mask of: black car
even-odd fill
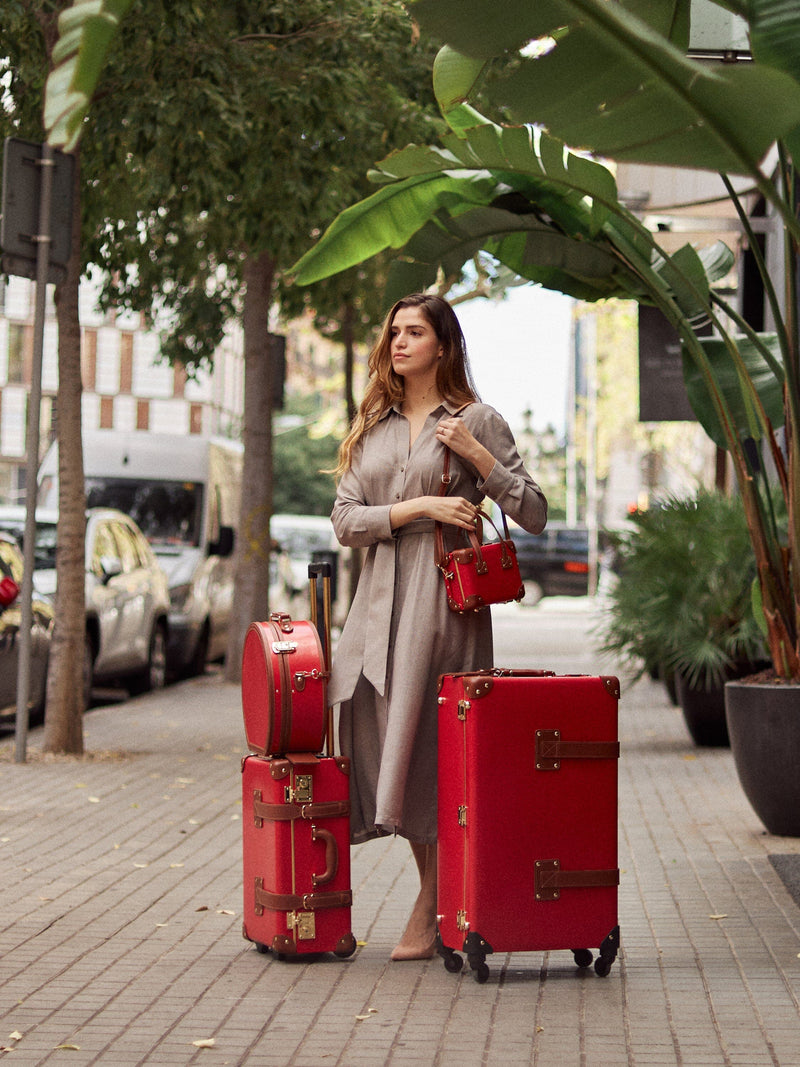
[[[542,533],[534,535],[517,528],[512,531],[512,538],[516,547],[521,576],[525,587],[525,595],[522,604],[535,605],[545,596],[584,596],[588,594],[589,569],[589,535],[587,527],[573,527],[555,522],[548,525]]]

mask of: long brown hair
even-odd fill
[[[432,294],[414,293],[396,302],[386,316],[378,339],[370,354],[368,363],[369,381],[364,397],[348,434],[339,448],[338,465],[334,472],[338,477],[350,468],[354,449],[366,432],[377,423],[386,410],[404,398],[404,379],[394,371],[391,359],[392,326],[396,313],[402,308],[419,308],[434,330],[443,351],[437,366],[436,387],[442,398],[459,407],[479,398],[471,376],[463,332],[451,305],[441,297]]]

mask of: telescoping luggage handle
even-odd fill
[[[322,646],[324,670],[329,678],[332,658],[331,642],[332,620],[331,589],[331,576],[332,570],[330,562],[316,562],[308,565],[311,623],[317,628]],[[326,719],[325,733],[326,741],[326,751],[328,756],[334,756],[334,735],[332,709],[328,706],[325,711]],[[321,579],[321,597],[318,588],[318,579]],[[320,599],[322,619],[320,619]]]

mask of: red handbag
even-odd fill
[[[502,513],[503,537],[491,518],[485,512],[479,512],[474,530],[466,531],[470,544],[466,547],[445,553],[442,523],[435,522],[435,561],[443,576],[449,608],[457,612],[474,611],[495,604],[521,600],[525,594],[516,554],[516,548],[509,534],[506,516]],[[489,522],[497,532],[499,541],[483,544],[483,519]],[[445,494],[449,480],[449,449],[446,449],[440,496]]]

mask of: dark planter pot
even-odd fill
[[[770,833],[781,836],[800,837],[800,685],[753,684],[731,681],[725,687],[726,714],[733,758],[742,787],[756,814]]]
[[[677,702],[681,707],[686,725],[692,739],[696,745],[704,747],[728,747],[729,740],[725,709],[725,693],[724,684],[708,689],[691,685],[679,671],[675,676]]]

